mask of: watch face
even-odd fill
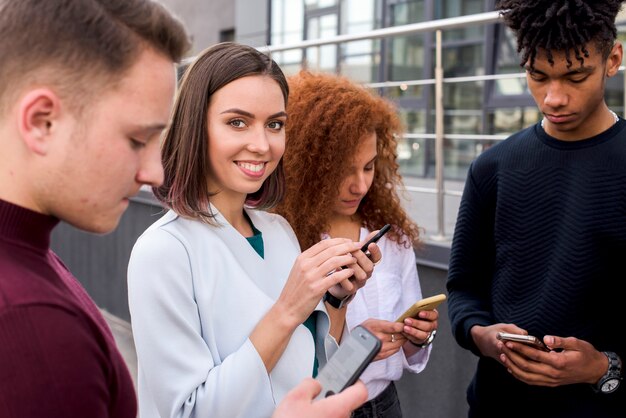
[[[619,380],[615,378],[606,381],[602,384],[601,389],[602,392],[607,393],[614,392],[612,391],[616,390],[619,385]]]

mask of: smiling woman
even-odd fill
[[[225,199],[230,199],[233,194],[238,194],[243,199],[260,189],[265,179],[278,168],[285,146],[285,138],[284,127],[286,116],[284,109],[285,100],[279,85],[271,78],[259,75],[240,78],[224,86],[213,94],[208,112],[208,143],[209,163],[212,175],[208,179],[208,189],[212,194],[212,205],[220,206],[219,202]]]
[[[302,254],[292,229],[284,218],[261,210],[272,207],[284,196],[283,158],[288,84],[276,62],[254,48],[234,43],[224,43],[211,47],[198,56],[183,76],[170,127],[163,143],[164,184],[154,189],[157,198],[172,209],[143,233],[133,248],[128,270],[129,302],[139,369],[138,390],[142,417],[181,415],[271,417],[276,403],[305,378],[314,375],[316,369],[337,346],[329,333],[330,323],[321,297],[330,287],[354,275],[362,284],[371,274],[374,265],[351,239],[324,240]],[[381,258],[375,249],[373,259]]]

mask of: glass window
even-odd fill
[[[235,30],[234,28],[230,28],[228,29],[220,30],[219,35],[219,42],[231,42],[235,41]]]
[[[305,5],[307,10],[313,10],[337,5],[337,4],[339,0],[305,0]],[[290,0],[288,1],[295,2],[294,0]]]
[[[485,12],[484,0],[438,0],[433,2],[435,3],[435,18],[439,19],[462,16]],[[484,28],[481,24],[465,28],[445,31],[443,34],[443,41],[456,40],[463,41],[473,40],[484,41]]]
[[[341,48],[342,52],[342,58],[340,65],[339,72],[358,82],[365,83],[376,81],[380,78],[379,69],[380,71],[380,40],[370,40],[368,41],[357,41],[343,44]],[[356,52],[361,50],[361,53]]]
[[[493,128],[493,134],[506,135],[510,135],[531,125],[538,122],[543,117],[536,106],[529,106],[527,107],[516,107],[497,109],[490,112],[489,117],[491,119]]]
[[[445,46],[442,50],[442,64],[444,72],[444,77],[454,77],[471,76],[479,74],[484,74],[483,48],[482,44],[474,44],[466,45],[460,44]],[[434,44],[432,54],[435,55]]]
[[[516,42],[513,32],[501,25],[499,26],[498,39],[503,40],[498,43],[497,60],[495,72],[498,74],[518,74],[524,72],[520,65],[520,58],[516,48]],[[512,78],[508,79],[495,80],[495,94],[504,96],[528,94],[527,83],[525,78]]]
[[[302,1],[284,0],[272,0],[271,7],[271,45],[278,45],[294,43],[303,41],[304,29],[304,11]],[[294,67],[300,68],[302,60],[302,50],[290,50],[272,53],[272,56],[285,72]]]
[[[425,134],[426,118],[426,114],[425,110],[409,109],[399,109],[399,115],[405,128],[405,135],[398,139],[398,147],[397,151],[400,168],[403,174],[419,177],[424,177],[428,169],[427,158],[427,150],[430,143],[434,143],[432,139],[424,138],[418,134]]]
[[[398,87],[391,87],[385,89],[385,96],[392,99],[409,99],[412,97],[420,97],[424,95],[425,89],[425,85],[416,85],[402,84]]]
[[[374,0],[344,0],[341,5],[342,23],[342,33],[350,34],[359,33],[372,30],[376,28],[375,15],[375,9]]]
[[[398,36],[390,38],[387,42],[387,51],[386,55],[387,71],[386,81],[403,81],[420,80],[426,78],[427,61],[424,34],[408,36]],[[390,26],[397,26],[421,22],[427,20],[424,0],[412,0],[391,5],[390,10]],[[387,90],[387,94],[393,97],[401,97],[406,98],[423,96],[424,91],[423,86],[405,86]]]
[[[381,40],[362,40],[358,41],[348,42],[341,45],[340,50],[341,55],[339,69],[341,73],[359,82],[365,83],[379,80],[380,50]],[[356,34],[374,30],[377,26],[377,22],[375,18],[375,9],[374,0],[343,0],[341,7],[341,34]]]
[[[317,47],[308,47],[306,53],[307,65],[309,69],[333,72],[337,71],[337,45],[325,45]],[[336,13],[330,13],[319,16],[313,16],[307,19],[307,34],[306,39],[327,39],[338,35],[338,17]]]

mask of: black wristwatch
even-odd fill
[[[337,309],[341,309],[344,306],[351,301],[354,296],[354,294],[348,295],[345,297],[341,299],[334,296],[328,291],[324,294],[323,300],[324,302],[328,302],[329,305]]]
[[[618,355],[613,352],[605,352],[602,353],[607,356],[609,363],[608,369],[604,376],[603,375],[594,387],[595,391],[600,393],[607,394],[611,393],[617,390],[622,379],[621,368],[621,361]]]

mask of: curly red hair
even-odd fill
[[[283,201],[275,208],[276,212],[284,216],[294,229],[303,250],[318,242],[322,233],[329,230],[329,218],[342,181],[346,176],[348,165],[342,162],[355,153],[364,135],[375,132],[377,137],[377,156],[373,183],[366,196],[362,201],[355,216],[370,230],[376,230],[388,223],[395,227],[386,235],[392,240],[407,247],[419,245],[420,230],[403,209],[398,191],[403,185],[397,161],[397,138],[403,131],[395,106],[390,102],[343,76],[322,73],[317,74],[304,70],[288,78],[290,92],[287,109],[288,117],[286,128],[286,148],[283,159],[287,187]]]

